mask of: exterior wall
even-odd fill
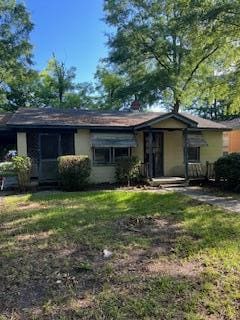
[[[222,156],[223,152],[222,145],[223,137],[223,133],[219,131],[203,131],[202,133],[205,140],[208,144],[208,146],[205,146],[201,147],[200,151],[200,155],[201,163],[205,165],[206,161],[213,162],[217,160],[218,158]]]
[[[90,130],[80,129],[82,130],[78,130],[75,134],[75,154],[78,155],[86,155],[90,158],[92,165],[92,169],[90,178],[90,182],[93,183],[99,183],[110,182],[110,183],[114,182],[115,178],[115,166],[113,165],[103,166],[105,165],[94,165],[93,162],[93,158],[91,145],[90,136],[91,135]]]
[[[137,142],[137,146],[136,148],[132,148],[132,155],[137,157],[141,162],[144,162],[144,134],[143,132],[139,132],[135,134],[135,137]]]
[[[163,148],[164,160],[164,176],[184,176],[184,163],[183,140],[183,132],[179,130],[174,131],[164,131],[164,144]],[[75,135],[75,153],[81,155],[88,155],[92,163],[92,171],[90,179],[90,182],[94,183],[115,182],[115,165],[93,165],[92,151],[91,147],[90,138],[91,134],[89,130],[79,130]],[[208,146],[204,146],[200,148],[200,159],[202,164],[206,164],[206,161],[213,162],[219,158],[222,154],[222,132],[218,131],[203,131],[202,133],[203,137],[208,144]],[[137,147],[132,149],[132,155],[137,156],[142,163],[144,160],[144,143],[143,132],[138,132],[136,135]]]
[[[240,152],[240,129],[233,129],[233,131],[227,132],[225,132],[225,136],[228,140],[228,146],[224,146],[224,151],[229,153]]]
[[[183,140],[183,132],[181,131],[165,131],[164,134],[164,144],[163,148],[164,162],[164,175],[167,176],[175,176],[184,175],[184,161]]]
[[[160,121],[160,122],[153,125],[152,124],[152,128],[178,128],[176,129],[181,128],[186,128],[186,125],[183,123],[174,119],[168,119],[166,120]]]
[[[18,155],[23,156],[27,156],[27,137],[25,132],[17,132],[17,149]]]

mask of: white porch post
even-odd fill
[[[17,152],[19,156],[27,156],[27,137],[26,132],[17,132]]]

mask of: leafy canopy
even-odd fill
[[[238,43],[240,7],[239,1],[229,1],[203,0],[199,1],[181,0],[105,0],[104,8],[107,23],[116,30],[109,38],[109,63],[115,66],[120,74],[125,75],[129,80],[127,85],[138,89],[137,93],[145,92],[145,96],[152,101],[162,101],[174,111],[178,111],[181,104],[188,104],[195,99],[198,94],[197,87],[207,83],[209,78],[216,79],[215,74],[221,72],[227,72],[238,64],[239,52],[239,43]]]

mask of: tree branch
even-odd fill
[[[218,46],[216,47],[211,51],[200,59],[199,61],[193,69],[185,83],[183,87],[183,90],[187,90],[186,89],[189,83],[192,79],[194,75],[199,68],[201,64],[217,51],[219,47]]]

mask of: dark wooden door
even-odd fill
[[[152,162],[153,173],[153,177],[160,177],[164,175],[163,158],[163,132],[153,132],[152,135],[152,158],[153,164]],[[149,162],[149,137],[148,133],[145,133],[145,162]]]

